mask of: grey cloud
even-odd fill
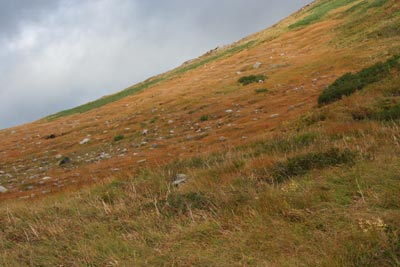
[[[154,0],[60,0],[0,1],[0,128],[8,127],[33,120],[63,109],[72,107],[117,91],[151,76],[175,67],[187,59],[193,58],[218,45],[226,44],[271,25],[311,1],[307,0],[274,0],[270,1],[252,0],[206,0],[202,1],[188,0],[172,0],[168,1]]]

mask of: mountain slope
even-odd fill
[[[36,122],[0,132],[0,182],[9,192],[1,194],[0,239],[0,266],[50,266],[62,264],[68,266],[399,266],[400,256],[399,169],[399,64],[396,55],[400,54],[400,7],[396,0],[375,0],[363,1],[335,0],[315,2],[269,29],[252,35],[228,47],[213,51],[168,73],[160,75],[130,89],[74,109],[56,114]],[[177,173],[185,173],[189,180],[177,188],[170,183]],[[322,92],[330,96],[334,90],[342,92],[337,98],[317,104]],[[23,201],[14,203],[15,198],[30,198],[37,207],[27,207]],[[68,190],[46,198],[42,196]],[[80,187],[97,182],[93,187]]]

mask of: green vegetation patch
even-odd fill
[[[384,62],[380,62],[370,67],[366,68],[355,74],[348,73],[339,78],[335,82],[322,92],[318,99],[318,103],[321,105],[329,104],[330,103],[339,100],[344,96],[348,96],[352,94],[370,84],[380,81],[385,78],[389,76],[393,68],[400,69],[400,65],[399,60],[400,56],[395,56]]]
[[[246,76],[242,77],[238,80],[238,84],[239,83],[243,85],[247,85],[252,83],[261,82],[259,81],[264,81],[266,77],[264,76],[266,75],[249,75],[251,76]]]
[[[200,121],[208,121],[209,120],[209,116],[208,115],[204,115],[200,117]]]
[[[337,166],[343,164],[353,164],[355,161],[356,155],[357,154],[347,149],[341,152],[338,148],[333,148],[325,152],[313,152],[302,155],[298,155],[290,158],[283,162],[279,162],[274,165],[272,171],[272,176],[276,182],[282,182],[286,180],[291,177],[305,174],[309,171],[315,169],[322,169],[326,167],[333,166]]]
[[[268,89],[264,88],[259,88],[261,89],[256,89],[254,90],[257,94],[262,93],[267,93],[270,91]]]
[[[122,135],[118,135],[114,137],[114,141],[116,142],[120,141],[124,139],[124,136]]]
[[[326,0],[320,2],[310,9],[311,14],[293,24],[289,26],[289,29],[293,29],[301,27],[310,25],[319,21],[328,13],[333,10],[354,2],[356,0]]]

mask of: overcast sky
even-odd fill
[[[230,43],[272,25],[312,1],[310,0],[107,0],[0,0],[0,129],[31,121],[61,110],[79,105],[120,90],[154,75],[176,67],[186,60],[194,58],[215,47]]]

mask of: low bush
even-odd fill
[[[114,141],[116,142],[120,141],[124,139],[124,136],[122,135],[118,135],[114,137]]]
[[[315,169],[320,169],[331,166],[335,166],[343,164],[353,164],[356,158],[356,154],[348,149],[341,151],[336,148],[331,148],[330,150],[323,152],[314,152],[302,155],[295,156],[290,158],[283,162],[279,162],[274,165],[272,169],[272,176],[273,180],[279,183],[282,182],[291,177],[305,174],[309,171]]]
[[[238,81],[239,83],[243,85],[247,85],[253,83],[260,82],[258,81],[263,81],[265,80],[265,76],[263,75],[249,75],[251,76],[247,76],[241,77]]]
[[[204,115],[200,117],[200,121],[208,121],[209,117],[208,115]]]
[[[322,92],[318,99],[319,105],[324,105],[339,100],[344,96],[348,96],[352,94],[358,90],[362,89],[369,84],[377,82],[389,76],[392,69],[400,69],[400,65],[399,60],[400,56],[395,56],[384,62],[380,62],[370,67],[366,68],[355,74],[348,73],[339,78],[335,82]]]
[[[372,116],[373,119],[385,121],[396,120],[400,119],[400,103],[398,103],[398,104],[387,107],[382,108],[380,111],[375,112]]]

